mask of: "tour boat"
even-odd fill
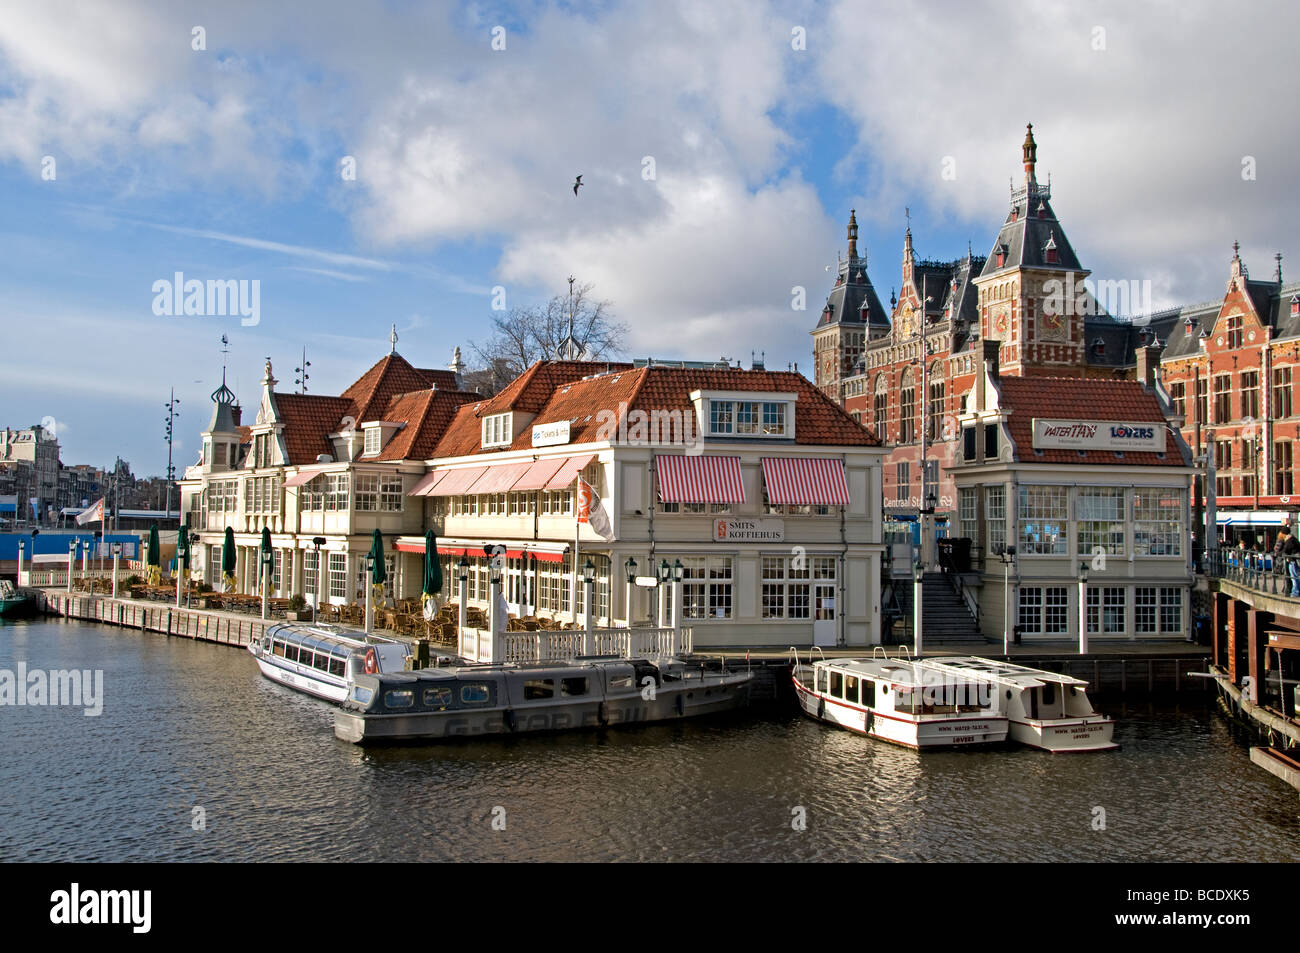
[[[874,738],[918,750],[1004,743],[1008,734],[1008,718],[998,711],[988,685],[969,679],[946,680],[926,670],[923,664],[909,658],[822,659],[808,665],[799,663],[796,657],[792,678],[801,709],[812,718]]]
[[[322,623],[280,623],[269,628],[260,640],[250,643],[248,647],[263,675],[277,682],[338,704],[346,699],[357,676],[367,673],[401,671],[405,666],[408,649],[406,643],[377,637],[360,631]]]
[[[674,658],[635,659],[606,657],[580,657],[568,661],[507,664],[457,662],[451,665],[412,671],[358,675],[335,720],[335,736],[353,743],[437,740],[620,725],[680,719],[726,711],[747,703],[752,672],[708,672],[703,666]]]
[[[1001,661],[975,657],[929,658],[922,665],[951,677],[988,683],[998,693],[997,706],[1009,719],[1009,738],[1015,742],[1053,752],[1096,752],[1116,749],[1120,746],[1112,741],[1115,720],[1094,711],[1086,693],[1088,682],[1076,678]]]

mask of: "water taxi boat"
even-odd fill
[[[424,741],[631,724],[680,719],[726,711],[747,703],[752,672],[705,671],[704,666],[674,658],[579,657],[568,661],[508,664],[459,662],[449,666],[413,671],[358,675],[335,719],[335,736],[353,743]]]
[[[997,706],[1009,719],[1009,738],[1015,742],[1053,752],[1092,752],[1114,750],[1120,746],[1113,741],[1114,720],[1094,711],[1086,692],[1088,682],[1076,678],[1001,661],[975,657],[929,658],[921,665],[955,679],[965,679],[987,683],[998,695]]]
[[[33,594],[16,588],[9,580],[0,580],[0,617],[16,617],[30,615],[34,613],[36,606],[36,600]]]
[[[918,750],[1004,743],[1008,734],[1008,718],[998,710],[988,685],[968,678],[946,679],[926,670],[924,664],[909,658],[823,659],[807,665],[799,663],[796,656],[792,679],[801,708],[809,717],[887,742]]]
[[[400,671],[405,667],[408,648],[404,642],[367,635],[363,631],[320,623],[282,623],[270,627],[260,640],[249,644],[248,649],[255,659],[263,675],[272,680],[323,699],[339,703],[347,698],[357,676],[369,673]]]

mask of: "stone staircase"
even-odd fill
[[[925,645],[942,644],[961,644],[984,645],[987,641],[977,627],[966,604],[954,590],[942,572],[926,572],[923,583],[923,641]],[[910,629],[913,607],[912,586],[901,586],[896,591],[898,602],[905,614],[905,621],[899,625],[906,625]]]

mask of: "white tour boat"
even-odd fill
[[[359,675],[335,719],[335,736],[353,743],[422,741],[611,726],[680,719],[726,711],[747,703],[752,672],[707,671],[703,665],[676,658],[579,657],[563,661],[512,663],[476,663],[459,661],[451,665],[414,671]]]
[[[998,711],[987,685],[968,679],[947,680],[927,671],[923,664],[909,658],[823,659],[804,666],[796,657],[792,679],[802,710],[812,718],[875,738],[917,750],[1001,743],[1008,735],[1008,718]]]
[[[264,676],[287,686],[336,703],[342,703],[348,696],[357,676],[369,673],[402,671],[409,651],[407,643],[366,634],[362,631],[321,623],[282,623],[270,627],[259,641],[251,642],[248,647]]]
[[[954,679],[976,680],[989,684],[998,693],[997,706],[1008,717],[1010,738],[1016,742],[1054,752],[1091,752],[1113,750],[1120,746],[1113,741],[1114,720],[1093,710],[1086,693],[1088,682],[1076,678],[1001,661],[975,657],[930,658],[920,664]]]

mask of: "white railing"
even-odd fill
[[[675,656],[690,653],[693,645],[693,629],[683,628],[679,631],[669,628],[593,629],[589,645],[585,630],[540,631],[499,633],[494,641],[489,630],[465,627],[462,631],[460,654],[471,661],[509,663],[563,661],[583,655],[597,655],[623,657]]]
[[[68,571],[66,567],[62,569],[46,570],[23,570],[18,579],[18,585],[39,588],[66,588],[68,580]],[[113,569],[92,569],[87,572],[78,567],[73,574],[73,580],[88,578],[107,581],[111,584]],[[123,581],[131,576],[140,574],[140,568],[119,568],[118,573],[119,582]]]

